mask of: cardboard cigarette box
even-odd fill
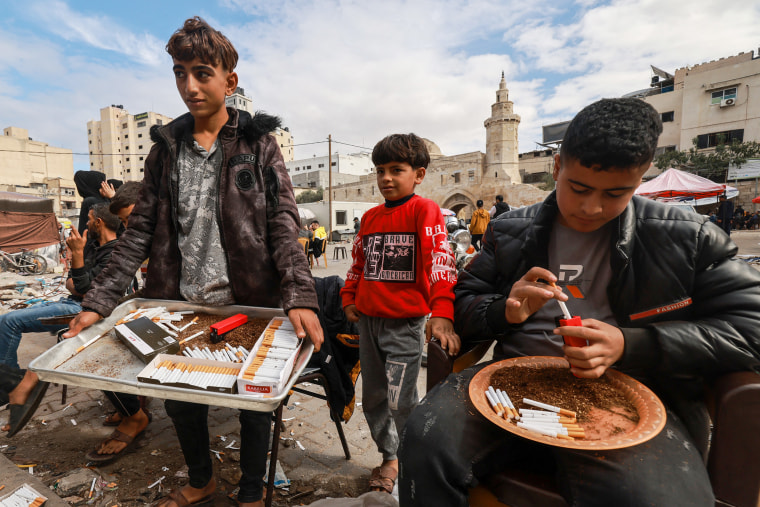
[[[246,395],[262,397],[274,397],[281,393],[284,387],[289,379],[300,350],[302,340],[298,340],[294,332],[288,332],[288,329],[292,329],[287,318],[281,317],[275,317],[270,322],[258,340],[243,364],[238,377],[238,393]],[[292,334],[292,339],[299,341],[298,345],[289,356],[280,372],[278,380],[266,381],[259,380],[255,381],[244,378],[246,371],[256,359],[258,351],[261,349],[266,333],[274,328],[278,328],[288,335]]]
[[[152,359],[138,375],[137,380],[141,382],[166,386],[177,387],[223,393],[232,394],[236,393],[237,389],[237,382],[232,382],[230,387],[210,386],[204,388],[198,385],[178,382],[162,383],[151,377],[158,368],[161,363],[168,360],[175,364],[178,363],[203,367],[231,369],[235,370],[234,375],[237,377],[242,364],[238,363],[215,361],[167,354],[159,354]]]
[[[148,363],[159,354],[174,354],[179,352],[180,346],[177,340],[167,331],[146,317],[142,317],[114,327],[116,334],[143,362]]]
[[[38,491],[28,483],[24,483],[7,494],[0,497],[0,506],[28,505],[32,505],[31,500],[40,499],[34,506],[39,507],[45,504],[48,498],[43,494]]]

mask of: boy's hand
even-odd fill
[[[346,315],[348,321],[353,322],[358,322],[361,315],[357,308],[355,304],[351,304],[344,307],[344,312]]]
[[[590,345],[583,347],[573,347],[568,345],[564,346],[565,357],[570,363],[572,373],[578,377],[587,378],[598,378],[611,366],[623,356],[625,342],[622,331],[616,327],[595,319],[583,319],[582,327],[574,326],[563,326],[555,329],[554,334],[565,336],[572,336],[587,340]]]
[[[568,296],[562,292],[561,288],[549,285],[544,282],[553,283],[557,281],[556,276],[548,270],[540,267],[533,267],[514,284],[506,301],[505,318],[509,324],[519,324],[526,320],[551,299],[557,299],[567,302]]]
[[[97,312],[82,311],[73,319],[69,322],[69,330],[62,334],[62,338],[70,338],[75,336],[88,327],[97,322],[102,318]]]
[[[459,337],[454,330],[452,321],[446,318],[438,317],[431,317],[426,324],[425,335],[426,333],[426,344],[433,337],[437,338],[440,342],[443,349],[447,351],[450,356],[455,356],[459,353],[461,342]]]
[[[287,314],[289,319],[293,326],[297,336],[302,339],[308,336],[314,346],[314,351],[318,353],[324,340],[323,331],[317,315],[312,309],[304,308],[292,308]]]

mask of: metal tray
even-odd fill
[[[44,381],[80,386],[90,388],[168,399],[265,412],[273,411],[280,404],[307,364],[313,351],[313,345],[309,340],[305,341],[296,360],[293,372],[280,394],[266,398],[247,395],[205,392],[189,389],[141,383],[137,382],[137,375],[146,365],[115,336],[112,328],[117,321],[138,308],[163,306],[169,311],[191,310],[196,312],[224,316],[242,313],[252,318],[270,318],[284,315],[283,310],[277,309],[234,305],[212,307],[181,301],[146,299],[132,299],[118,306],[111,315],[86,329],[76,336],[62,341],[33,360],[28,366]],[[110,330],[109,334],[102,337],[78,354],[74,354],[77,348],[99,334]]]

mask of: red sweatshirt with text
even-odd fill
[[[368,210],[362,217],[360,232],[355,237],[352,249],[353,261],[346,277],[345,285],[341,292],[343,308],[353,303],[363,315],[387,318],[402,318],[419,317],[432,313],[432,317],[441,317],[453,320],[453,287],[456,282],[455,260],[449,244],[442,214],[438,205],[433,201],[416,195],[400,206],[388,207],[384,204]]]

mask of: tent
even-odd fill
[[[52,199],[45,198],[12,192],[0,192],[0,248],[9,253],[19,252],[23,249],[31,250],[59,243],[58,223],[55,216]]]
[[[734,187],[712,181],[706,178],[672,168],[670,168],[651,180],[641,184],[636,191],[636,194],[655,200],[676,200],[687,201],[697,205],[715,203],[719,195],[726,194],[729,199],[738,195],[738,190]]]

